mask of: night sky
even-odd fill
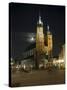
[[[14,3],[10,3],[9,6],[9,22],[10,36],[11,46],[10,44],[11,48],[10,46],[11,50],[11,56],[12,58],[16,58],[22,56],[22,54],[27,46],[28,46],[32,43],[34,43],[29,41],[29,40],[32,36],[35,37],[36,30],[38,18],[39,18],[39,12],[40,12],[44,26],[44,32],[48,31],[47,30],[47,25],[51,26],[50,27],[50,30],[53,35],[53,56],[57,56],[60,51],[61,45],[65,44],[65,7],[63,6],[58,6],[44,5],[40,5],[28,4]]]

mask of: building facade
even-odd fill
[[[39,14],[39,19],[37,23],[37,27],[35,28],[37,28],[36,35],[36,43],[34,44],[36,44],[34,48],[29,50],[23,53],[25,54],[23,55],[25,59],[26,58],[30,56],[34,57],[33,58],[34,61],[35,59],[35,64],[38,69],[40,65],[44,66],[45,61],[46,57],[46,54],[49,58],[50,59],[52,53],[53,45],[53,38],[51,32],[49,30],[49,24],[47,27],[47,35],[45,35],[44,30],[43,32],[44,28],[43,23],[40,15]],[[45,40],[46,42],[48,44],[45,44]],[[45,29],[45,31],[46,31],[46,30]],[[48,61],[48,58],[47,59]]]
[[[44,34],[43,29],[44,28],[43,23],[41,19],[41,16],[39,16],[39,21],[37,22],[37,26],[36,39],[36,58],[37,66],[39,69],[39,65],[42,64],[44,64],[45,60],[45,55],[48,55],[50,61],[51,54],[52,55],[53,41],[52,35],[50,31],[49,30],[49,26],[47,26],[47,35]],[[47,46],[45,43],[46,40]],[[43,66],[44,66],[45,65],[43,65]]]

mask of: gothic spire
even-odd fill
[[[47,29],[49,32],[49,25],[47,25]]]
[[[38,24],[44,25],[43,24],[40,13],[39,11],[39,19]]]

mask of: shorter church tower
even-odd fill
[[[49,30],[49,24],[47,27],[48,32],[47,30],[47,53],[50,58],[52,55],[53,44],[53,40],[51,32]]]

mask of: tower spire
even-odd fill
[[[47,33],[50,34],[51,34],[50,29],[48,24],[47,26]]]
[[[43,24],[43,23],[41,19],[41,15],[39,10],[39,19],[38,24],[44,25]]]
[[[49,25],[47,25],[47,29],[49,32]]]
[[[41,22],[41,18],[40,11],[39,12],[39,22]]]

